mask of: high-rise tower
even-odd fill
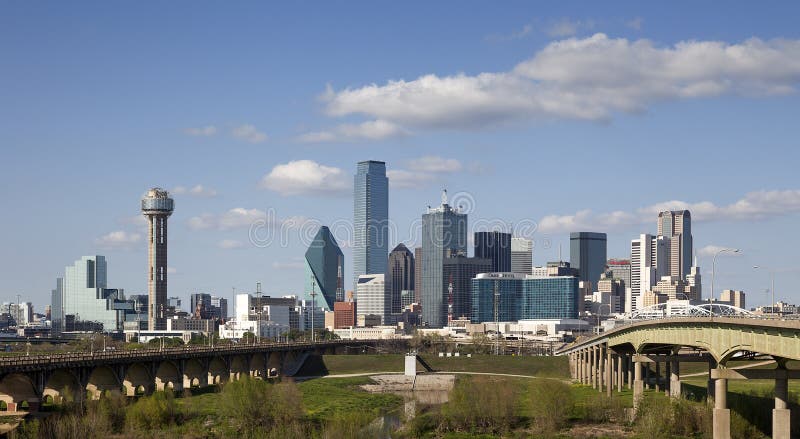
[[[605,271],[605,267],[607,259],[607,235],[604,233],[582,232],[574,232],[570,234],[570,263],[571,267],[578,269],[580,281],[588,281],[592,283],[592,291],[596,291],[597,285],[601,275]]]
[[[681,210],[679,211],[663,211],[658,214],[657,234],[670,239],[670,262],[664,267],[668,267],[669,275],[682,279],[689,275],[692,264],[693,245],[692,241],[691,224],[691,215],[689,210]]]
[[[165,190],[157,187],[149,190],[141,202],[142,213],[148,220],[149,231],[148,236],[148,293],[149,297],[148,318],[148,330],[166,330],[166,322],[164,318],[164,309],[167,305],[167,220],[174,210],[174,201]]]
[[[354,178],[354,226],[353,249],[353,274],[354,290],[360,275],[367,274],[386,274],[387,270],[388,240],[388,182],[385,162],[371,160],[359,162],[357,166],[357,172]]]
[[[310,302],[312,293],[321,293],[324,300],[316,300],[317,307],[321,306],[327,310],[333,310],[335,302],[344,302],[343,276],[344,266],[343,254],[328,226],[321,226],[305,254],[306,264],[306,297]]]

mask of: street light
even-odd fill
[[[710,303],[713,303],[714,299],[714,291],[715,269],[716,259],[719,254],[727,252],[734,253],[740,253],[741,251],[740,249],[724,248],[717,251],[714,256],[712,262],[712,271],[711,288],[711,292]]]
[[[599,307],[598,305],[597,322],[598,332],[599,334],[600,320],[602,313],[601,311],[604,305],[608,307],[608,315],[610,314],[611,308],[610,303],[600,303]]]
[[[771,314],[774,314],[775,302],[774,276],[774,271],[771,269],[767,267],[763,267],[756,265],[752,268],[756,270],[761,269],[763,269],[768,271],[770,278],[771,286],[772,302],[770,306]]]

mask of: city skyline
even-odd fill
[[[268,295],[303,294],[303,257],[308,241],[298,232],[328,224],[339,241],[335,225],[352,223],[352,180],[358,160],[385,160],[389,179],[390,219],[402,232],[387,248],[402,242],[411,250],[421,244],[413,228],[444,186],[470,203],[468,236],[483,223],[534,224],[534,264],[568,258],[569,232],[592,231],[608,234],[608,257],[630,258],[630,241],[644,233],[656,235],[656,213],[663,210],[691,210],[693,243],[705,279],[710,279],[711,256],[717,247],[741,247],[742,255],[718,258],[715,289],[745,290],[751,307],[766,302],[769,275],[751,268],[755,264],[776,270],[776,300],[800,301],[792,286],[800,282],[800,271],[791,250],[799,244],[793,233],[800,211],[800,191],[792,169],[800,159],[796,123],[799,32],[790,17],[797,16],[798,5],[744,6],[721,18],[710,5],[694,5],[691,18],[660,5],[587,5],[581,10],[543,6],[535,12],[518,3],[501,12],[484,5],[460,12],[448,38],[441,38],[441,24],[453,11],[436,4],[424,18],[391,6],[394,24],[383,22],[378,11],[362,11],[354,20],[323,4],[319,16],[307,17],[298,10],[239,5],[222,14],[212,8],[197,14],[227,32],[227,39],[210,41],[201,28],[178,26],[186,35],[175,39],[171,17],[182,11],[174,4],[153,16],[148,35],[141,35],[134,21],[107,7],[78,5],[73,23],[61,22],[66,4],[40,10],[18,3],[5,8],[0,42],[8,56],[0,134],[6,153],[0,167],[0,185],[4,199],[27,213],[1,217],[5,244],[0,252],[1,300],[13,302],[18,293],[42,312],[55,282],[66,266],[86,255],[104,255],[112,269],[107,283],[130,294],[147,293],[147,231],[136,202],[150,186],[165,187],[180,205],[170,220],[169,295],[187,299],[192,292],[210,292],[231,299],[231,290],[252,291],[259,280]],[[621,63],[620,76],[651,87],[612,103],[596,92],[611,85],[602,79],[568,75],[575,63],[570,54],[612,54]],[[538,97],[547,94],[561,105],[561,92],[576,91],[596,99],[584,114],[569,106],[542,109],[495,104],[528,75],[535,75],[548,89],[520,91]],[[446,80],[476,92],[489,111],[483,113],[460,101],[457,112],[432,97],[419,115],[376,99],[374,95],[397,93],[398,101],[418,105],[416,86],[435,96]],[[638,72],[623,62],[643,54],[693,66],[696,77],[682,76],[659,65]],[[288,228],[286,244],[262,246],[250,227],[260,221]],[[653,184],[666,153],[683,158],[668,184]],[[742,69],[724,55],[735,51],[763,55],[763,68]],[[350,242],[342,241],[346,285],[353,285]],[[328,20],[348,22],[347,34],[324,25]],[[397,25],[405,19],[415,21],[414,31]],[[76,193],[92,201],[77,209]],[[692,50],[711,55],[699,63]],[[152,167],[153,156],[169,166]]]

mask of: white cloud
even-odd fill
[[[183,186],[178,186],[172,189],[171,193],[175,195],[182,195],[186,194],[198,197],[213,197],[217,195],[217,191],[213,189],[205,187],[200,184],[198,184],[190,188],[187,188]]]
[[[575,36],[581,29],[592,29],[594,25],[593,21],[589,20],[590,21],[570,20],[565,18],[555,22],[548,26],[545,31],[548,36],[559,38]]]
[[[101,248],[108,249],[128,249],[137,245],[142,239],[142,235],[138,233],[131,233],[124,231],[114,231],[95,239],[95,245]]]
[[[228,230],[239,228],[249,227],[258,221],[264,221],[268,219],[266,211],[255,209],[249,209],[238,207],[229,210],[221,215],[217,215],[206,213],[190,218],[188,222],[189,228],[193,230],[205,230],[209,229]]]
[[[638,31],[641,30],[643,23],[644,19],[640,17],[636,17],[636,18],[630,20],[625,23],[627,27]]]
[[[712,257],[720,251],[724,249],[729,249],[734,247],[711,245],[707,245],[697,250],[698,256],[705,257]],[[738,255],[741,253],[725,253],[731,255]]]
[[[409,167],[413,170],[421,172],[442,173],[452,173],[461,171],[463,167],[460,161],[456,159],[448,159],[438,156],[423,156],[409,162]]]
[[[525,24],[522,28],[509,34],[503,35],[498,34],[486,36],[485,40],[495,42],[499,42],[516,40],[521,39],[529,35],[533,30],[533,24]]]
[[[209,137],[215,135],[217,132],[217,128],[212,125],[207,125],[207,126],[187,128],[183,132],[188,135],[193,136]]]
[[[218,244],[218,247],[224,249],[236,249],[241,248],[245,245],[240,241],[228,239],[223,239],[225,240],[221,240]]]
[[[342,169],[323,165],[310,160],[298,160],[277,165],[266,175],[261,180],[261,187],[278,193],[285,196],[296,195],[339,195],[349,193],[351,189],[351,179]]]
[[[436,176],[432,174],[421,172],[417,172],[399,169],[394,170],[387,170],[387,176],[389,180],[390,187],[395,188],[417,188],[422,187],[436,180]]]
[[[358,114],[371,119],[383,120],[401,127],[469,130],[521,120],[564,118],[588,120],[608,120],[617,112],[639,113],[658,101],[732,95],[765,96],[793,93],[800,78],[800,41],[784,39],[762,40],[755,38],[736,44],[714,41],[684,41],[671,46],[660,46],[646,39],[633,40],[614,38],[599,33],[587,38],[571,38],[550,43],[531,58],[520,63],[510,71],[444,76],[429,74],[413,80],[391,80],[383,85],[372,84],[335,91],[329,87],[322,96],[328,116],[340,117]]]
[[[312,143],[343,141],[354,141],[369,140],[374,141],[403,136],[408,135],[407,131],[395,124],[384,120],[375,120],[371,121],[366,121],[359,124],[343,124],[336,127],[332,130],[306,133],[298,136],[297,140],[301,142]]]
[[[718,221],[749,221],[766,219],[800,212],[800,190],[750,192],[740,199],[728,205],[717,205],[708,201],[692,203],[675,200],[658,203],[638,209],[632,212],[618,211],[603,213],[596,213],[590,210],[583,210],[570,215],[550,215],[542,218],[539,224],[539,230],[546,233],[559,233],[577,231],[583,229],[608,230],[623,229],[636,225],[654,223],[658,212],[665,210],[690,210],[694,222]]]
[[[231,130],[231,135],[236,138],[245,141],[252,143],[261,143],[267,140],[267,135],[259,130],[254,126],[249,124],[244,124],[239,126],[235,127]]]

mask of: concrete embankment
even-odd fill
[[[455,381],[455,375],[435,374],[437,375],[419,375],[415,376],[395,375],[374,375],[370,377],[374,382],[373,384],[367,384],[360,386],[365,390],[372,393],[416,392],[429,391],[443,391],[448,392],[453,388]]]

